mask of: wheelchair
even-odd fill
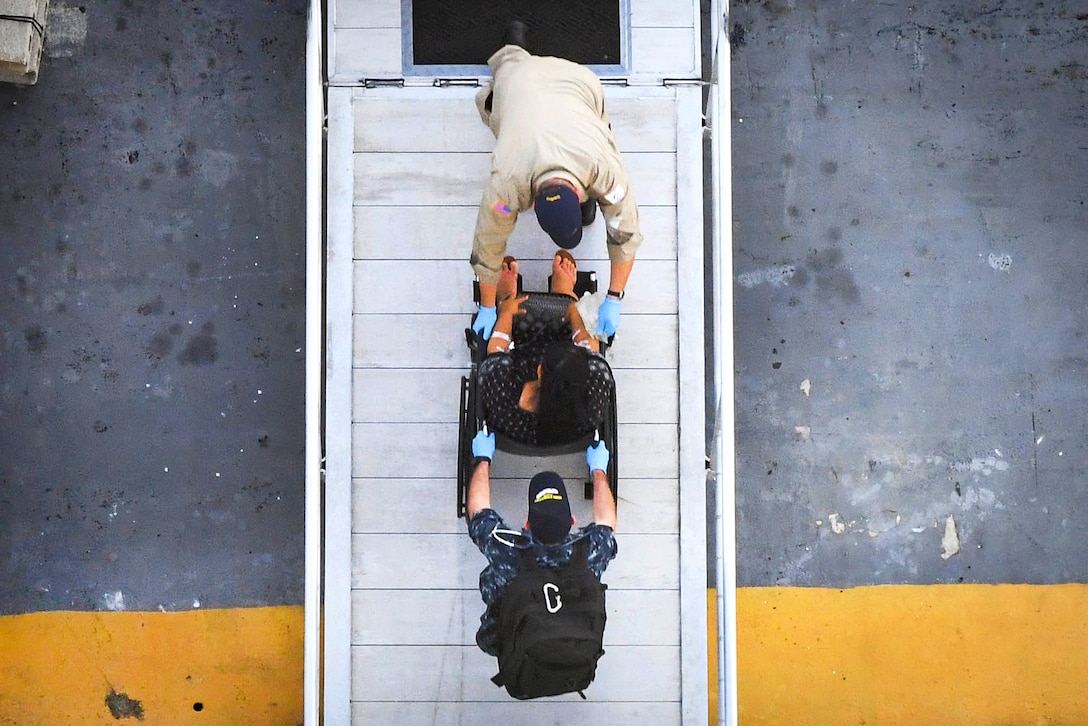
[[[480,391],[479,366],[487,355],[486,344],[482,336],[474,332],[471,327],[465,329],[466,343],[470,354],[471,370],[461,380],[457,477],[457,517],[467,517],[467,494],[473,468],[472,439],[487,423],[487,414]],[[608,392],[604,418],[596,429],[566,443],[543,445],[526,444],[494,429],[496,450],[527,457],[549,457],[581,452],[598,440],[604,441],[610,453],[607,475],[613,495],[618,503],[618,445],[615,379],[610,375],[611,381]],[[517,284],[517,295],[529,295],[524,307],[526,313],[516,317],[512,335],[515,344],[526,336],[549,340],[570,340],[569,330],[562,321],[571,300],[568,296],[549,292],[524,292],[520,273]],[[579,270],[574,290],[577,296],[598,291],[595,272]],[[592,500],[592,480],[584,481],[584,497]],[[600,353],[604,356],[613,339],[600,342]],[[478,279],[474,284],[473,297],[478,306],[480,301]]]

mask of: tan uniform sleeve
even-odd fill
[[[493,184],[489,184],[484,194],[478,213],[471,256],[469,261],[481,282],[492,285],[497,283],[501,268],[502,261],[506,253],[507,241],[515,226],[518,214],[509,204],[496,193]]]
[[[480,89],[475,96],[475,103],[482,122],[491,129],[491,112],[486,107],[486,103],[488,96],[493,92],[492,84],[489,82]]]
[[[625,262],[633,260],[643,239],[640,229],[637,203],[623,170],[610,169],[601,175],[590,192],[591,196],[597,199],[606,225],[606,238],[608,254],[611,262]]]

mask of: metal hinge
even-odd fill
[[[674,86],[696,86],[709,85],[704,81],[697,78],[676,78],[678,79],[662,78],[662,85],[667,87]]]
[[[392,87],[404,87],[404,78],[390,79],[364,78],[360,80],[365,88]]]
[[[436,87],[480,87],[479,79],[471,78],[436,78],[432,84]]]

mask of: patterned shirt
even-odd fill
[[[543,356],[543,348],[532,347],[527,350],[515,348],[515,353],[498,352],[487,356],[481,364],[479,370],[480,391],[483,398],[486,419],[490,427],[506,436],[526,444],[534,445],[538,443],[537,417],[535,413],[523,409],[519,404],[524,384],[528,381],[536,379],[536,370]],[[603,356],[590,350],[589,355],[589,376],[587,382],[587,418],[573,423],[572,441],[598,427],[605,418],[613,383],[611,371]]]
[[[569,561],[572,555],[574,542],[585,537],[589,540],[588,567],[598,578],[602,576],[609,563],[617,554],[617,544],[611,527],[594,523],[570,533],[564,543],[557,545],[545,545],[534,542],[527,530],[512,530],[495,510],[486,508],[477,512],[468,523],[469,536],[487,559],[489,564],[480,573],[479,586],[482,598],[487,607],[481,618],[481,624],[477,636],[477,643],[484,652],[497,657],[498,649],[495,632],[497,619],[492,607],[512,579],[517,575],[519,566],[519,550],[531,547],[536,555],[538,567],[556,567]]]

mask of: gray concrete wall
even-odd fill
[[[306,3],[146,3],[106,0],[82,5],[52,2],[41,78],[35,87],[0,86],[0,531],[0,613],[53,609],[160,609],[302,603],[304,252],[304,55]]]
[[[769,3],[734,3],[731,16],[735,233],[739,572],[740,585],[850,585],[884,583],[1085,582],[1088,577],[1088,450],[1083,431],[1088,393],[1088,256],[1085,190],[1088,186],[1087,66],[1088,12],[1080,2]],[[942,559],[942,538],[951,515],[959,542],[959,553]]]

